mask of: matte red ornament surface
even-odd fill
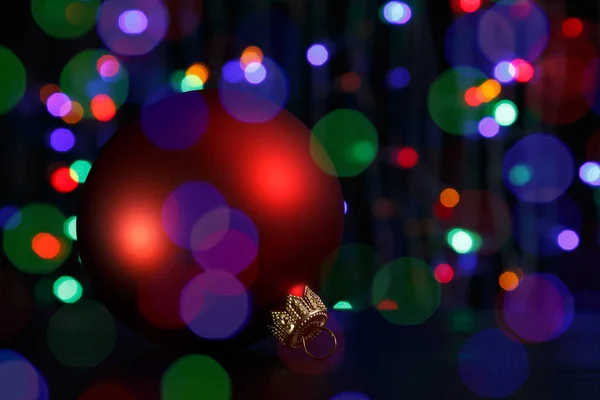
[[[236,348],[260,339],[268,333],[266,326],[270,321],[270,311],[284,300],[290,288],[304,283],[318,291],[322,264],[340,246],[343,224],[343,197],[338,179],[322,172],[313,161],[309,152],[310,130],[285,109],[272,119],[261,123],[239,122],[221,106],[218,90],[208,90],[189,92],[165,99],[151,106],[155,116],[164,122],[165,137],[174,134],[168,128],[177,129],[183,125],[200,127],[208,121],[204,134],[193,146],[182,150],[165,150],[155,145],[142,130],[139,122],[124,126],[105,144],[84,185],[77,225],[80,257],[95,292],[117,318],[149,337],[172,347],[205,351]],[[178,185],[192,181],[210,182],[225,198],[230,207],[242,211],[254,224],[258,233],[258,254],[250,266],[236,276],[248,290],[252,312],[244,328],[235,337],[225,340],[202,340],[177,320],[177,298],[172,290],[180,290],[187,280],[204,271],[189,251],[174,244],[163,229],[161,217],[164,201]],[[208,109],[174,116],[172,110],[183,109],[198,100],[198,95],[203,97]],[[256,98],[255,103],[259,108],[264,101]]]

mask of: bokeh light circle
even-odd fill
[[[16,54],[11,50],[4,46],[0,46],[0,115],[3,115],[13,110],[19,103],[25,94],[27,81],[25,68]]]
[[[192,233],[197,223],[197,221],[210,212],[222,208],[228,208],[226,201],[222,194],[210,183],[197,181],[190,181],[177,186],[165,200],[162,206],[162,225],[165,232],[173,243],[184,249],[189,249],[192,242]],[[228,219],[224,222],[220,222],[221,225],[230,223]],[[229,214],[225,216],[228,218]]]
[[[154,49],[165,37],[169,24],[169,14],[164,4],[159,0],[108,0],[103,2],[98,15],[98,33],[104,44],[115,53],[123,55],[134,56],[145,54]]]
[[[58,152],[67,152],[73,148],[76,142],[75,135],[69,129],[65,128],[57,128],[51,133],[50,138],[50,144],[53,149]]]
[[[218,362],[207,356],[190,354],[176,360],[164,373],[161,380],[161,400],[188,400],[204,398],[214,400],[229,400],[232,394],[231,381],[228,373]]]
[[[116,324],[112,316],[103,306],[96,302],[87,300],[64,306],[54,313],[49,323],[47,333],[48,346],[55,357],[66,366],[77,368],[89,368],[94,367],[106,359],[114,348],[116,341]]]
[[[63,225],[66,218],[58,209],[51,205],[40,203],[31,203],[20,209],[21,221],[15,229],[4,231],[3,242],[4,251],[9,260],[21,271],[34,274],[42,274],[51,272],[61,266],[70,254],[72,245],[71,239],[66,236],[63,229]],[[46,249],[42,250],[41,257],[36,251],[34,240],[40,233],[52,238],[53,249],[51,258],[46,256]],[[59,243],[58,251],[54,252],[55,242]]]
[[[517,288],[504,294],[503,309],[504,321],[511,331],[520,338],[528,342],[543,342],[555,339],[567,330],[573,320],[575,307],[573,297],[566,285],[554,275],[542,273],[526,275],[521,279]]]
[[[478,16],[477,39],[480,50],[489,61],[495,64],[504,60],[522,59],[529,62],[535,61],[542,53],[548,43],[549,25],[548,19],[543,10],[530,2],[530,8],[525,16],[514,11],[520,6],[514,5],[497,4],[485,10]]]
[[[508,338],[499,329],[487,329],[479,332],[472,336],[463,344],[458,357],[458,369],[461,379],[474,394],[485,398],[504,398],[510,396],[524,384],[529,374],[529,357],[523,345]]]
[[[248,319],[250,311],[250,299],[244,285],[233,275],[224,271],[216,270],[211,270],[198,275],[191,280],[181,292],[180,315],[190,330],[200,337],[207,339],[224,339],[232,337],[243,328]]]
[[[454,208],[451,217],[445,223],[450,228],[459,228],[473,232],[479,236],[481,240],[478,251],[483,254],[491,255],[500,249],[506,242],[511,234],[511,212],[506,202],[492,192],[475,189],[470,189],[461,192],[460,200]]]
[[[441,284],[436,280],[430,267],[424,261],[414,258],[400,258],[386,265],[377,272],[373,280],[372,295],[372,301],[384,318],[395,325],[420,325],[432,316],[439,306],[441,299]]]
[[[40,28],[49,35],[58,39],[71,39],[80,37],[87,33],[95,25],[97,13],[101,2],[100,0],[54,0],[50,6],[48,0],[31,0],[31,12],[34,19]]]
[[[366,116],[357,110],[347,109],[339,109],[329,113],[320,119],[313,128],[310,144],[311,155],[316,163],[323,171],[332,176],[347,177],[359,175],[374,161],[378,151],[378,136],[376,128]]]
[[[245,77],[245,72],[238,60],[235,64],[226,64],[228,69],[224,68],[222,78],[219,83],[220,91],[220,101],[229,114],[240,121],[250,123],[260,123],[270,120],[278,114],[287,104],[289,93],[288,82],[283,69],[272,59],[265,57],[259,65],[266,71],[265,78],[256,83],[249,82]],[[258,107],[255,101],[255,96],[267,100]]]
[[[202,216],[193,226],[191,236],[191,248],[195,260],[205,270],[212,270],[217,269],[226,271],[234,275],[239,274],[251,265],[258,255],[258,232],[256,226],[245,214],[238,210],[225,208],[219,208]]]
[[[105,96],[114,103],[116,109],[123,105],[127,98],[129,91],[129,77],[125,67],[121,64],[118,73],[109,79],[102,76],[97,67],[98,60],[109,55],[116,60],[118,59],[106,51],[99,49],[87,49],[77,54],[69,60],[63,69],[60,76],[60,87],[71,101],[75,101],[79,103],[83,110],[83,117],[87,119],[96,118],[92,109],[92,100],[101,98],[97,96]]]
[[[370,398],[364,394],[359,392],[353,391],[347,391],[345,392],[339,393],[332,397],[330,400],[370,400]]]
[[[448,70],[439,75],[431,85],[428,94],[428,107],[429,113],[434,122],[442,129],[450,134],[463,135],[474,134],[478,132],[478,122],[492,114],[493,102],[484,103],[476,107],[470,106],[465,100],[465,94],[470,89],[479,86],[488,79],[480,70],[470,67],[463,66]]]
[[[20,354],[14,351],[3,348],[0,352],[0,388],[3,398],[18,400],[49,400],[49,395],[48,388],[45,380],[33,364]]]
[[[521,248],[531,254],[542,256],[550,256],[559,254],[567,249],[561,247],[560,234],[566,231],[581,232],[583,225],[583,216],[576,202],[564,194],[555,201],[547,203],[530,203],[520,202],[516,204],[513,210],[513,235]],[[569,239],[562,245],[572,246],[574,241],[569,234],[565,239]]]
[[[561,196],[571,184],[574,176],[574,161],[570,151],[558,138],[545,134],[530,134],[516,143],[506,152],[503,162],[503,172],[506,186],[520,201],[536,203],[550,202]],[[522,171],[515,175],[515,167]]]

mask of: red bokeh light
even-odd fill
[[[562,32],[566,37],[573,38],[578,36],[582,33],[583,29],[583,25],[581,21],[577,18],[567,18],[562,24]]]
[[[533,78],[534,74],[534,68],[527,62],[521,59],[514,59],[511,63],[515,69],[515,80],[518,82],[524,83],[529,81]]]
[[[454,271],[452,267],[450,265],[446,264],[440,264],[434,268],[434,276],[437,281],[444,284],[449,282],[453,279],[454,275]]]
[[[99,121],[106,122],[111,120],[115,116],[116,112],[116,108],[115,104],[112,99],[108,95],[101,94],[94,97],[91,101],[90,105],[93,116]]]
[[[481,6],[481,0],[459,0],[459,5],[461,10],[467,13],[472,13],[478,10]]]
[[[399,150],[397,154],[396,160],[398,165],[403,168],[412,168],[417,164],[418,160],[418,154],[414,148],[408,147],[404,147]]]
[[[62,167],[55,170],[52,174],[50,180],[52,187],[58,192],[63,193],[67,193],[71,192],[77,188],[78,184],[73,178],[70,167]]]
[[[465,93],[465,102],[470,106],[474,107],[478,106],[482,103],[478,97],[478,89],[477,87],[473,87],[468,89]]]

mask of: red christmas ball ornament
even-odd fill
[[[275,112],[276,105],[247,94],[211,89],[184,93],[164,99],[143,108],[137,122],[124,126],[106,143],[88,175],[83,191],[78,217],[77,232],[80,257],[96,293],[117,318],[149,337],[173,347],[201,351],[238,348],[268,335],[267,325],[271,323],[271,313],[294,287],[305,284],[318,291],[322,264],[340,246],[343,224],[343,199],[339,180],[321,170],[310,154],[310,130],[284,108]]]

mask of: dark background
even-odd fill
[[[432,205],[443,186],[488,189],[486,169],[494,153],[509,147],[523,132],[540,131],[558,134],[571,149],[578,163],[583,162],[586,139],[597,128],[597,117],[591,114],[574,124],[559,128],[541,125],[536,120],[520,117],[507,140],[491,144],[445,134],[432,122],[426,107],[428,86],[447,67],[443,46],[445,32],[455,16],[448,1],[411,2],[413,19],[399,30],[380,23],[377,13],[382,2],[369,0],[331,1],[310,0],[270,1],[205,0],[203,20],[198,30],[183,40],[160,44],[152,54],[127,61],[131,74],[144,74],[144,62],[158,62],[166,72],[184,68],[201,59],[214,71],[249,45],[271,44],[277,51],[270,55],[284,68],[296,71],[287,108],[310,127],[327,111],[342,107],[359,109],[374,122],[379,131],[380,154],[376,163],[359,177],[341,180],[348,207],[344,241],[365,243],[375,248],[384,261],[407,255],[433,262],[443,256],[451,258],[440,245],[439,235],[407,234],[407,225],[433,220]],[[328,399],[340,391],[357,390],[374,399],[465,399],[476,398],[461,381],[456,368],[458,350],[471,331],[495,326],[493,309],[497,296],[497,275],[507,264],[518,264],[526,271],[558,271],[566,260],[524,255],[514,243],[485,261],[493,266],[480,275],[458,279],[444,288],[442,308],[431,320],[418,327],[393,327],[372,311],[356,313],[332,312],[346,333],[344,358],[332,373],[313,376],[293,373],[278,359],[271,339],[242,352],[215,357],[231,374],[234,399]],[[125,105],[111,123],[83,122],[75,128],[79,134],[77,148],[65,155],[57,155],[44,143],[46,134],[57,122],[48,116],[37,97],[42,84],[55,82],[67,60],[82,49],[103,47],[94,30],[77,40],[55,40],[44,33],[31,17],[28,2],[13,2],[0,6],[0,43],[12,49],[22,61],[28,73],[28,93],[16,111],[0,118],[0,178],[2,186],[1,203],[21,205],[40,200],[57,205],[68,216],[76,209],[78,193],[57,194],[48,183],[48,167],[57,161],[70,162],[77,158],[94,160],[101,146],[121,122],[134,117],[139,107],[135,102]],[[16,336],[1,341],[3,347],[17,349],[43,371],[51,388],[51,399],[74,399],[86,388],[102,379],[123,382],[145,400],[158,398],[161,373],[178,356],[148,342],[135,333],[120,326],[117,347],[107,361],[90,371],[61,367],[48,350],[44,340],[46,325],[56,305],[36,308],[30,323]],[[600,393],[600,319],[590,312],[557,341],[528,347],[531,373],[526,383],[511,399],[590,399]],[[328,65],[330,81],[324,97],[311,83],[310,66],[303,60],[303,51],[292,55],[275,42],[282,39],[275,34],[264,38],[264,43],[247,43],[235,34],[237,23],[258,10],[289,16],[299,28],[302,51],[316,41],[325,40],[336,48]],[[592,256],[581,258],[597,267],[596,210],[589,188],[575,184],[568,191],[581,208],[588,234],[582,238],[582,247]],[[597,2],[581,1],[555,2],[543,6],[557,15],[579,16],[595,22]],[[411,83],[404,91],[391,93],[386,88],[381,76],[400,62],[411,72]],[[397,146],[413,146],[419,153],[419,166],[405,171],[390,163],[387,156]],[[336,88],[336,80],[347,71],[357,71],[363,78],[363,85],[357,93],[346,94]],[[75,252],[59,271],[80,278],[87,296],[94,295]],[[456,332],[451,323],[455,310],[472,309],[473,324],[463,332]],[[524,95],[517,88],[513,98],[520,107]],[[33,288],[38,277],[23,275],[23,279]],[[130,90],[130,97],[143,96],[143,87]],[[12,268],[6,257],[1,257],[2,269]],[[392,210],[381,215],[382,204]],[[510,375],[510,370],[489,372]],[[506,193],[505,202],[515,203]]]

